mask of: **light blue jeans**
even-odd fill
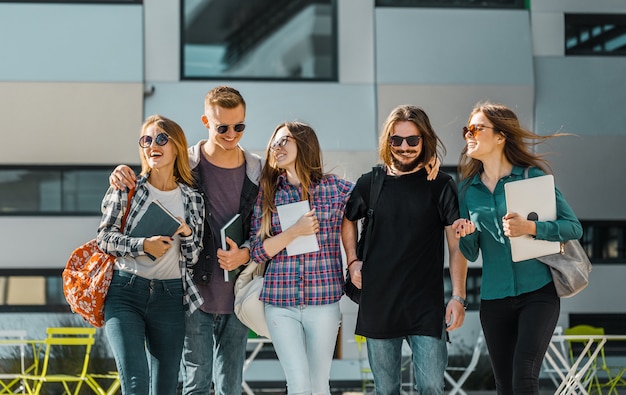
[[[446,340],[445,328],[440,339],[428,336],[406,336],[411,349],[415,381],[415,388],[420,395],[442,395],[444,391],[444,372],[447,365],[447,351]],[[373,375],[377,395],[399,395],[401,391],[401,383],[402,343],[405,337],[388,339],[378,339],[366,338],[368,358]]]
[[[292,395],[299,394],[330,394],[329,376],[339,327],[341,320],[339,302],[325,305],[309,305],[294,307],[281,307],[265,304],[266,319],[274,347],[286,377],[288,394]]]
[[[242,393],[242,372],[245,359],[247,340],[249,329],[239,321],[234,314],[211,314],[197,309],[191,316],[187,315],[185,340],[182,361],[183,395],[196,394],[206,395],[211,393],[211,385],[214,381],[215,395],[230,395]]]
[[[183,305],[183,287],[181,279],[169,280],[150,280],[125,272],[115,271],[106,299],[104,308],[106,325],[105,330],[116,364],[120,377],[122,394],[127,395],[171,395],[176,393],[181,355],[185,330],[185,315]]]

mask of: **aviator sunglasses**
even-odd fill
[[[475,139],[485,128],[494,129],[496,128],[488,126],[482,125],[471,125],[468,127],[463,127],[462,130],[462,135],[463,139],[467,139],[469,137],[466,135],[470,134],[469,138],[470,137]]]
[[[148,135],[141,136],[139,140],[139,146],[142,148],[146,148],[150,147],[153,141],[153,139],[157,146],[163,146],[167,144],[170,138],[166,133],[160,133],[154,138]]]
[[[390,135],[388,140],[391,146],[396,147],[398,147],[402,145],[403,141],[407,140],[406,141],[409,146],[413,147],[418,145],[422,137],[423,136],[414,135],[405,137],[394,135],[391,136]]]
[[[216,125],[216,129],[219,134],[223,134],[226,133],[231,125],[222,124],[217,126]],[[240,133],[244,131],[246,125],[243,123],[238,123],[233,125],[232,125],[235,132]]]

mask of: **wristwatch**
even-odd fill
[[[467,309],[468,305],[467,301],[463,298],[459,296],[455,295],[452,295],[451,298],[452,300],[456,300],[458,302],[462,305],[464,309]]]

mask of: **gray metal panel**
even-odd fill
[[[528,11],[445,9],[405,8],[384,8],[376,10],[376,62],[378,82],[384,84],[403,83],[426,84],[455,84],[530,85],[534,84],[533,73],[531,36]]]
[[[543,134],[549,134],[560,130],[583,135],[626,136],[626,57],[540,57],[535,59],[537,87],[536,92],[536,101],[537,131]]]
[[[0,63],[0,79],[4,81],[97,82],[141,82],[143,78],[143,21],[141,5],[105,5],[87,4],[79,5],[30,3],[26,4],[0,3],[0,52],[2,59]]]

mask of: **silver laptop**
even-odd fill
[[[544,175],[546,176],[535,177],[507,183],[504,185],[507,210],[510,213],[517,213],[528,219],[543,221],[556,220],[556,199],[554,181],[553,175]],[[512,260],[516,262],[560,252],[560,242],[555,242],[542,240],[538,240],[529,235],[510,238]]]

